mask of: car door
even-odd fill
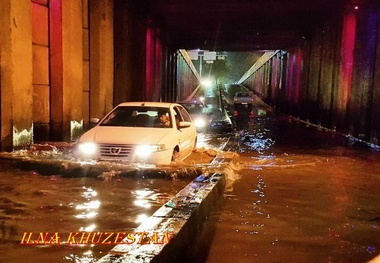
[[[196,132],[195,127],[191,120],[191,118],[187,111],[181,106],[175,106],[174,108],[176,123],[177,130],[176,130],[179,141],[180,153],[187,155],[191,153],[194,147],[196,136]],[[178,127],[179,122],[183,122],[181,121],[190,122],[192,126],[181,128]]]

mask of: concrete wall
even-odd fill
[[[169,49],[165,46],[161,27],[148,19],[145,1],[129,0],[3,0],[0,6],[0,136],[0,150],[12,150],[16,148],[27,147],[36,142],[49,141],[75,141],[89,126],[89,120],[93,117],[102,117],[116,105],[124,101],[146,100],[157,101],[172,101],[177,99],[177,51]]]
[[[7,0],[1,2],[0,15],[1,78],[0,82],[1,98],[1,150],[27,147],[36,140],[59,139],[72,140],[81,132],[83,119],[82,98],[83,74],[82,1],[72,0],[65,1],[59,0],[25,0],[19,1]]]
[[[338,13],[317,28],[316,32],[302,39],[297,47],[287,50],[283,53],[278,53],[256,72],[243,82],[246,86],[260,94],[266,102],[273,106],[279,111],[287,113],[314,124],[338,131],[375,144],[379,144],[380,120],[376,115],[380,107],[380,91],[379,72],[380,68],[379,15],[379,1],[373,0],[366,0],[361,2],[357,9],[353,5],[347,5],[342,13]]]
[[[114,76],[115,76],[114,90],[115,104],[117,104],[125,101],[142,100],[145,98],[145,69],[146,47],[146,30],[147,24],[143,16],[144,8],[138,1],[131,1],[115,0],[114,7],[115,12],[114,16],[115,22],[115,27],[114,31],[117,39],[114,44],[115,60]]]
[[[2,0],[0,7],[0,86],[0,106],[0,118],[1,122],[0,133],[1,141],[0,145],[2,149],[10,150],[14,148],[22,148],[28,146],[33,140],[33,113],[32,109],[33,101],[33,74],[32,67],[33,59],[31,14],[31,4],[30,0],[22,0],[18,1],[8,0]]]
[[[89,21],[90,25],[89,32],[90,39],[89,43],[90,51],[90,116],[95,117],[103,117],[109,110],[113,108],[113,88],[114,72],[113,27],[114,20],[113,17],[113,0],[99,0],[97,1],[89,1]]]
[[[17,148],[25,148],[35,142],[54,140],[75,141],[88,126],[90,117],[102,117],[115,106],[114,98],[132,101],[135,97],[120,96],[120,92],[129,93],[129,90],[145,90],[145,75],[139,76],[132,74],[126,79],[119,74],[117,83],[131,83],[135,85],[114,88],[114,0],[24,0],[18,1],[6,0],[1,2],[0,9],[0,104],[0,150],[10,150]],[[138,53],[145,52],[146,26],[142,22],[139,27],[130,35],[122,32],[120,39],[127,37],[133,45],[128,54],[135,54],[134,58],[122,56],[136,72],[144,72],[147,58]],[[152,79],[159,79],[150,88],[149,98],[158,98],[158,87],[160,79],[155,77],[161,71],[160,50],[157,34],[153,34],[151,39],[154,43],[153,50],[156,57]],[[135,9],[131,8],[128,14],[134,14]],[[118,4],[127,2],[118,0]],[[131,0],[126,3],[138,2]]]
[[[83,64],[83,40],[82,21],[83,8],[87,8],[87,5],[83,6],[81,1],[76,1],[72,0],[68,1],[57,0],[43,1],[32,1],[33,51],[33,63],[32,67],[33,73],[33,111],[34,139],[40,141],[53,139],[58,140],[74,140],[81,132],[83,123],[82,108]]]
[[[149,101],[172,101],[176,99],[177,61],[177,55],[175,50],[171,50],[163,44],[165,40],[164,28],[150,20],[146,11],[146,1],[131,0],[127,1],[121,0],[115,0],[115,41],[114,45],[115,55],[115,67],[114,71],[115,75],[114,92],[115,104],[126,101],[148,100]]]

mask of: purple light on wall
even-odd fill
[[[295,61],[295,68],[294,91],[294,102],[296,103],[300,102],[299,101],[301,86],[301,79],[303,68],[303,55],[301,49],[299,49],[296,54]]]
[[[354,12],[348,12],[344,17],[342,34],[341,57],[341,61],[339,81],[338,104],[338,109],[341,111],[345,110],[351,94],[352,78],[354,58],[354,50],[356,30],[356,16]]]
[[[298,103],[299,101],[300,91],[301,87],[302,65],[302,58],[303,60],[302,51],[299,49],[293,53],[289,61],[288,79],[287,92],[286,96],[288,101],[293,101],[291,102]]]
[[[150,25],[148,25],[146,32],[146,81],[145,94],[145,98],[146,100],[150,100],[152,96],[152,92],[154,81],[153,83],[154,75],[153,77],[154,71],[154,50],[155,52],[154,43],[154,39],[153,32],[154,32]]]
[[[155,78],[154,93],[154,100],[158,100],[160,98],[159,89],[160,91],[161,76],[162,67],[161,69],[162,54],[162,45],[160,39],[160,31],[157,27],[155,37],[156,35],[155,44],[155,73],[154,80]]]
[[[276,92],[277,87],[278,89],[278,80],[279,64],[279,60],[277,57],[273,59],[272,66],[272,81],[271,86],[272,88],[271,93],[271,97],[274,98],[275,98]]]
[[[289,63],[288,66],[287,74],[288,74],[286,87],[286,91],[285,98],[286,96],[286,101],[292,101],[292,95],[294,87],[293,86],[294,71],[295,63],[295,58],[294,53],[292,53],[289,58],[288,63]]]

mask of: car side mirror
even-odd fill
[[[91,118],[90,121],[91,124],[98,124],[100,120],[99,118]]]
[[[179,121],[178,128],[186,128],[191,126],[191,122],[184,121],[181,121],[180,123]]]

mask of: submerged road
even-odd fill
[[[199,232],[193,233],[200,237],[182,262],[265,262],[366,262],[380,254],[380,192],[380,154],[377,147],[294,119],[274,112],[259,100],[254,105],[255,117],[242,120],[232,136],[201,135],[199,152],[192,155],[185,166],[194,168],[189,171],[218,169],[226,175],[227,181],[221,205],[208,216]],[[59,232],[64,236],[73,231],[131,231],[190,182],[190,178],[175,179],[171,176],[154,177],[125,174],[112,174],[110,170],[101,177],[62,176],[56,173],[45,176],[35,171],[14,169],[5,162],[0,160],[0,220],[2,241],[0,245],[0,262],[95,262],[113,247],[103,245],[85,246],[28,246],[19,244],[24,233]],[[218,157],[212,165],[206,165],[212,152],[235,152],[229,164],[218,166]],[[170,167],[165,174],[169,174],[177,168]],[[209,151],[203,151],[204,147],[210,147]]]

